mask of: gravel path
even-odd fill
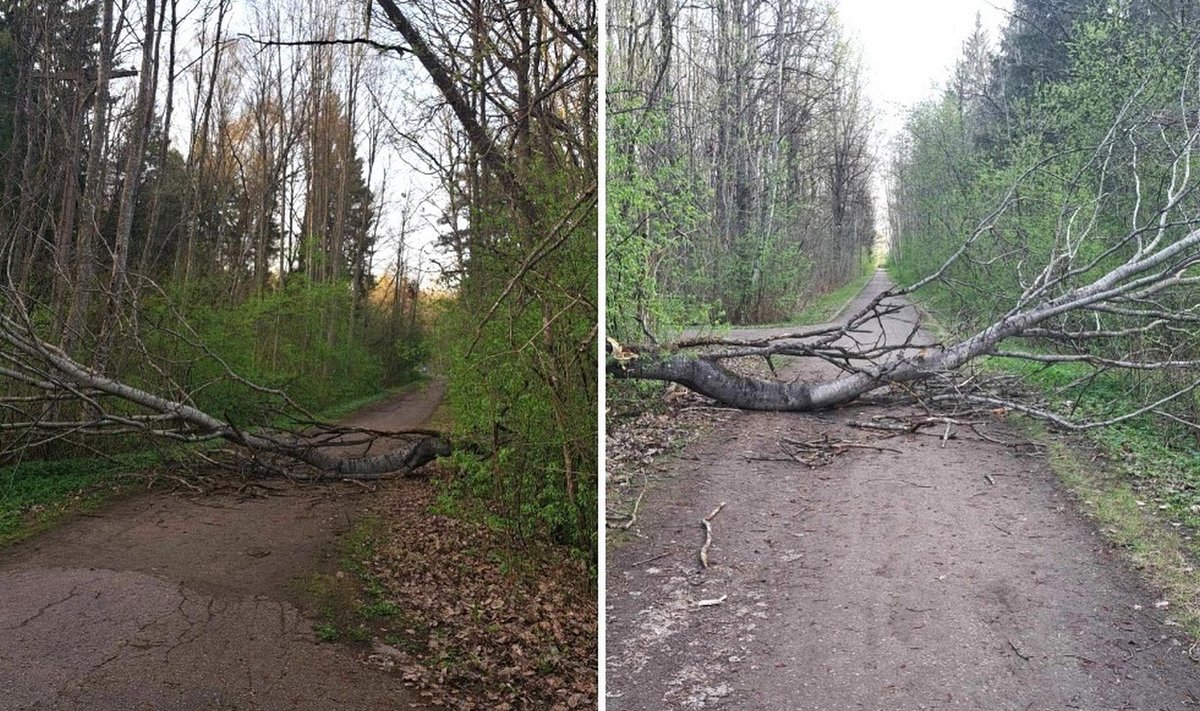
[[[1189,643],[1148,591],[1079,514],[1044,460],[962,433],[944,443],[936,436],[904,435],[890,438],[848,427],[847,421],[885,412],[854,407],[821,414],[738,413],[717,431],[687,448],[670,474],[647,490],[632,540],[608,550],[607,707],[611,711],[697,708],[787,711],[961,709],[1043,711],[1119,709],[1178,710],[1200,705],[1200,668],[1186,657]],[[815,470],[783,456],[781,440],[812,441],[823,437],[869,444],[895,451],[851,448]],[[726,505],[712,521],[711,568],[701,571],[697,556],[705,535],[699,522],[722,502]],[[916,313],[908,309],[883,323],[884,336],[905,333]],[[856,308],[888,285],[881,271],[850,307]],[[821,368],[797,365],[786,377],[817,378],[829,375]]]
[[[333,709],[363,710],[421,708],[397,677],[365,666],[341,645],[317,643],[312,624],[293,604],[298,577],[337,566],[337,538],[349,530],[367,495],[360,487],[329,485],[290,486],[275,481],[279,494],[257,499],[228,495],[187,496],[151,493],[122,500],[99,514],[78,518],[0,554],[0,709],[64,709],[130,711]],[[435,382],[425,389],[382,402],[347,419],[349,423],[377,429],[418,427],[427,421],[444,394],[444,384]]]

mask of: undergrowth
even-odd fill
[[[119,495],[135,488],[142,479],[133,475],[155,465],[160,459],[158,452],[141,452],[105,458],[25,462],[0,469],[0,547],[7,545],[47,529],[67,515],[95,510]]]

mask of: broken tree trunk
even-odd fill
[[[755,339],[688,338],[674,344],[625,346],[610,340],[607,370],[612,377],[650,379],[677,383],[722,403],[741,409],[775,411],[814,411],[847,404],[876,389],[893,384],[918,382],[944,376],[989,353],[1047,363],[1047,356],[1031,352],[998,351],[1003,341],[1035,334],[1039,337],[1081,338],[1078,328],[1067,328],[1061,317],[1076,313],[1105,313],[1144,303],[1175,287],[1193,287],[1200,279],[1188,272],[1200,264],[1200,232],[1199,228],[1157,249],[1138,248],[1127,260],[1085,284],[1040,301],[1025,300],[989,326],[952,345],[920,348],[917,323],[889,340],[885,329],[865,339],[861,336],[906,306],[900,299],[911,289],[884,290],[841,325]],[[1200,387],[1200,377],[1194,374],[1200,361],[1138,358],[1106,359],[1086,353],[1055,356],[1054,362],[1076,362],[1135,370],[1171,369],[1194,373],[1187,383],[1166,396],[1117,417],[1081,425],[1045,411],[986,396],[965,396],[982,403],[1012,406],[1074,429],[1106,425],[1150,412]],[[819,358],[839,367],[845,374],[820,382],[784,382],[744,376],[722,364],[730,358],[786,356]],[[1195,323],[1196,316],[1186,311],[1157,314],[1162,322]]]
[[[251,432],[201,410],[187,398],[169,399],[114,379],[71,358],[63,350],[35,336],[32,325],[0,314],[0,376],[41,390],[45,401],[69,398],[83,402],[88,413],[83,421],[66,423],[36,421],[5,423],[3,430],[52,430],[110,434],[139,432],[177,441],[196,441],[223,439],[258,453],[274,455],[308,465],[320,471],[317,475],[288,474],[297,478],[317,479],[326,476],[356,479],[376,479],[410,472],[452,451],[448,437],[433,430],[412,430],[396,433],[368,433],[374,435],[406,439],[408,447],[371,456],[343,456],[328,450],[346,447],[346,442],[333,439],[319,443],[299,433],[262,428]],[[136,406],[146,414],[130,415],[105,406],[104,399],[114,399]],[[262,387],[259,392],[278,394]]]

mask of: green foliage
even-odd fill
[[[644,339],[643,326],[661,336],[692,322],[708,322],[715,313],[693,297],[671,288],[699,275],[680,271],[674,256],[694,248],[687,236],[694,233],[703,214],[699,206],[705,198],[705,188],[681,160],[668,158],[649,166],[638,160],[634,148],[651,146],[664,140],[666,111],[616,112],[608,119],[607,166],[608,171],[606,264],[607,334],[621,341]],[[693,281],[690,294],[712,291]]]
[[[899,281],[911,284],[939,267],[981,225],[980,239],[922,295],[925,304],[957,336],[974,333],[1010,311],[1043,268],[1063,281],[1045,299],[1089,283],[1131,257],[1139,241],[1125,239],[1133,228],[1166,246],[1194,227],[1194,195],[1184,199],[1193,207],[1174,213],[1160,226],[1160,210],[1169,203],[1168,188],[1181,172],[1200,170],[1200,160],[1175,162],[1194,125],[1196,48],[1194,27],[1164,23],[1155,13],[1071,3],[1055,8],[1040,0],[1023,0],[1017,4],[1057,12],[1069,9],[1070,21],[1054,30],[1062,36],[1052,48],[1015,19],[998,62],[999,72],[1021,79],[1007,98],[1007,116],[992,116],[990,126],[972,126],[962,98],[950,92],[910,115],[908,141],[896,171],[893,225],[898,228],[890,266]],[[1168,418],[1140,417],[1094,431],[1091,437],[1121,476],[1121,496],[1110,500],[1112,511],[1131,508],[1139,522],[1134,498],[1153,502],[1177,523],[1200,527],[1200,456],[1195,431]],[[1181,390],[1194,379],[1195,372],[1163,370],[1135,371],[1077,362],[1051,364],[992,357],[985,366],[1021,376],[1053,411],[1083,419],[1104,420]],[[1101,312],[1063,315],[1052,325],[1072,330],[1130,330],[1127,335],[1098,339],[1019,340],[1012,348],[1040,354],[1090,354],[1098,357],[1187,360],[1200,358],[1200,332],[1184,325],[1144,334],[1135,328],[1149,321],[1130,314]],[[1130,308],[1190,309],[1200,300],[1194,285],[1185,285],[1145,301],[1129,300]],[[1155,409],[1186,421],[1198,421],[1200,398],[1194,392]],[[1036,72],[1030,62],[1038,57],[1048,58]],[[991,212],[1011,195],[1002,212]]]
[[[510,527],[518,538],[541,536],[572,546],[595,562],[597,493],[596,370],[596,340],[595,307],[597,246],[595,208],[574,209],[581,197],[571,189],[572,179],[555,165],[543,165],[523,176],[537,198],[535,225],[500,208],[477,217],[495,237],[490,244],[476,243],[460,291],[439,321],[436,354],[449,383],[448,404],[458,438],[479,443],[479,450],[492,453],[484,459],[460,452],[453,461],[458,473],[448,494],[482,502],[495,524]],[[531,249],[555,229],[571,230],[559,247],[545,254],[534,269],[520,270]],[[563,218],[570,214],[580,215],[568,228]]]
[[[973,139],[980,133],[965,124],[960,97],[950,93],[913,111],[908,124],[908,144],[894,178],[900,197],[892,212],[900,214],[891,265],[899,281],[909,284],[932,272],[980,226],[983,235],[927,297],[935,310],[961,329],[981,328],[1011,308],[1034,275],[1060,251],[1068,235],[1078,241],[1075,263],[1090,265],[1064,284],[1064,288],[1092,280],[1128,256],[1128,249],[1111,251],[1113,244],[1127,233],[1137,199],[1144,205],[1136,219],[1148,220],[1165,199],[1171,168],[1170,144],[1178,130],[1167,125],[1177,113],[1190,51],[1186,38],[1136,26],[1119,17],[1104,16],[1076,26],[1069,49],[1070,80],[1039,84],[1013,106],[1007,124],[986,131],[990,136],[1005,135],[1006,140],[984,144]],[[990,213],[1010,197],[1000,214]],[[1183,234],[1176,228],[1167,237]],[[1078,238],[1086,228],[1088,239]]]
[[[169,324],[178,312],[195,331],[194,339],[220,358],[202,357],[181,360],[170,374],[178,381],[198,391],[195,400],[201,409],[221,416],[226,415],[238,423],[263,422],[269,402],[240,383],[222,378],[225,363],[245,379],[263,386],[283,389],[302,406],[314,411],[379,392],[385,383],[382,359],[366,342],[372,333],[354,314],[353,296],[347,283],[314,284],[297,277],[288,280],[282,289],[229,306],[212,304],[214,299],[207,285],[200,283],[172,291],[167,298],[147,300],[144,320]],[[194,354],[196,350],[164,330],[155,330],[151,350],[165,356]]]
[[[46,527],[63,516],[76,512],[91,510],[126,488],[119,476],[128,472],[149,466],[157,457],[152,453],[140,453],[105,459],[74,459],[51,461],[32,461],[0,468],[0,546],[21,539]]]
[[[761,322],[793,320],[800,308],[816,295],[843,285],[865,261],[852,245],[845,248],[855,253],[843,278],[826,283],[815,278],[816,248],[805,244],[806,223],[814,220],[807,204],[779,193],[769,210],[770,218],[756,219],[733,238],[716,237],[713,190],[704,174],[712,169],[673,145],[668,126],[671,118],[670,104],[648,109],[617,88],[609,88],[612,105],[620,109],[610,113],[608,124],[607,161],[608,171],[606,280],[607,334],[622,342],[669,339],[688,325],[720,323],[724,320]],[[794,179],[781,165],[765,179],[768,185],[785,185]],[[829,255],[826,273],[837,273],[835,255]],[[836,232],[835,225],[819,228],[822,233]],[[839,243],[836,237],[811,241]],[[785,153],[790,149],[785,139],[779,149]]]
[[[9,154],[12,148],[16,112],[17,66],[18,61],[11,31],[4,20],[0,18],[0,165],[9,165]]]

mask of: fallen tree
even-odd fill
[[[1146,82],[1123,103],[1104,136],[1072,175],[1061,177],[1067,188],[1055,228],[1034,268],[1012,255],[1027,256],[1033,251],[1016,236],[1016,248],[1007,250],[1015,235],[1005,233],[1004,218],[1021,205],[1025,179],[1041,172],[1056,155],[1033,164],[934,272],[906,287],[885,290],[841,323],[748,339],[695,336],[664,343],[609,343],[607,370],[611,377],[675,382],[725,404],[749,410],[812,411],[844,405],[886,386],[927,387],[921,398],[934,401],[958,400],[1021,411],[1072,429],[1101,427],[1150,413],[1197,428],[1194,418],[1170,411],[1168,404],[1186,400],[1200,385],[1200,356],[1196,347],[1200,321],[1200,214],[1194,156],[1200,130],[1195,65],[1178,94],[1174,114],[1163,119],[1163,108],[1142,96]],[[1071,386],[1078,391],[1101,375],[1122,372],[1168,374],[1168,386],[1122,410],[1095,417],[989,389],[984,380],[959,370],[983,356],[1022,360],[1048,367],[1077,363],[1087,371]],[[884,322],[907,305],[906,297],[936,283],[951,291],[957,286],[948,276],[954,267],[1012,272],[1015,264],[1021,292],[989,323],[950,343],[933,343],[915,321],[885,338]],[[816,382],[787,382],[737,373],[726,362],[747,357],[816,359],[838,367],[840,375]],[[1125,229],[1114,235],[1111,222],[1100,218],[1117,203],[1122,187],[1135,191]],[[1145,158],[1151,139],[1171,160],[1148,169]],[[1123,183],[1113,177],[1124,162]]]
[[[0,396],[0,408],[8,415],[0,426],[9,435],[0,455],[13,455],[16,451],[33,449],[67,437],[148,435],[178,442],[199,442],[220,439],[245,447],[258,455],[274,455],[312,466],[317,472],[290,471],[264,460],[258,462],[294,478],[318,479],[328,475],[340,478],[369,479],[413,471],[436,458],[451,454],[450,440],[436,430],[374,431],[322,423],[290,399],[283,391],[257,386],[241,377],[224,365],[225,377],[279,403],[272,413],[306,422],[294,430],[259,426],[245,429],[201,410],[177,384],[174,389],[184,395],[173,400],[116,380],[73,359],[60,348],[38,337],[32,321],[0,313],[0,375],[36,394]],[[380,454],[346,457],[336,452],[359,447],[370,448],[387,439],[397,440],[397,445]],[[68,409],[79,414],[70,420],[49,418]],[[140,339],[134,339],[149,365],[153,362]],[[60,407],[63,402],[78,404],[78,408]],[[205,356],[219,361],[219,357],[209,352]]]
[[[255,465],[295,478],[372,479],[411,472],[456,448],[444,432],[421,429],[381,432],[321,422],[281,389],[263,386],[240,374],[196,334],[177,310],[165,322],[147,323],[139,300],[152,293],[169,306],[170,300],[151,279],[125,266],[120,254],[113,255],[122,267],[109,285],[90,278],[79,290],[107,306],[103,314],[72,313],[61,338],[45,325],[46,314],[61,320],[57,304],[25,287],[28,281],[20,276],[29,247],[18,233],[0,240],[0,463],[18,460],[60,441],[87,450],[95,438],[145,436],[183,443],[223,440],[240,446]],[[469,145],[505,192],[507,207],[522,220],[533,225],[538,209],[509,148],[496,139],[469,99],[474,88],[455,67],[457,57],[440,55],[427,41],[423,31],[393,0],[376,0],[380,15],[405,44],[363,43],[415,59],[452,112]],[[227,413],[208,412],[197,404],[198,393],[220,383],[260,402],[260,416],[239,424]],[[544,235],[488,313],[489,317],[526,272],[533,270],[573,232],[567,219]],[[563,33],[560,38],[594,61],[594,49],[552,3],[539,11]],[[145,377],[114,377],[114,343],[120,343],[120,357],[139,362]],[[186,375],[202,366],[220,373],[208,382],[190,382]],[[124,185],[123,205],[136,203],[140,184],[132,179]],[[595,191],[580,197],[577,212],[584,212]],[[96,79],[99,89],[107,89],[108,75]],[[130,151],[131,161],[142,153],[136,147]],[[313,47],[337,41],[312,40]]]

